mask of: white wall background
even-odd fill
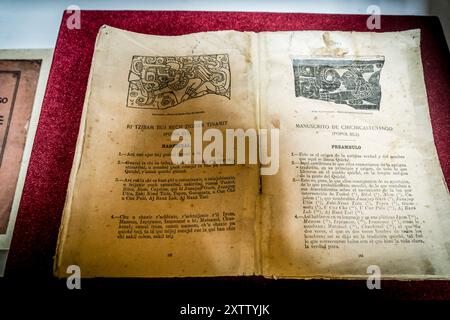
[[[251,11],[284,12],[335,13],[365,14],[368,6],[374,4],[380,6],[382,14],[397,15],[439,15],[446,33],[447,43],[450,43],[450,0],[302,0],[280,0],[276,1],[262,0],[222,0],[218,1],[210,0],[178,0],[144,1],[132,0],[126,1],[112,0],[108,1],[94,0],[90,1],[84,0],[0,0],[0,48],[54,48],[63,10],[70,5],[78,5],[81,9],[134,10],[195,10],[218,11]]]

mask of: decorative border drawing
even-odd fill
[[[175,56],[133,56],[128,80],[129,84],[127,100],[127,107],[147,109],[167,109],[178,105],[188,100],[201,97],[205,95],[212,94],[223,96],[230,99],[231,93],[231,78],[229,60],[228,54],[213,54],[209,55]]]
[[[295,59],[293,61],[295,92],[296,97],[302,97],[348,105],[354,109],[371,110],[379,110],[381,97],[380,74],[384,64],[384,56],[377,56],[366,58],[317,58]]]

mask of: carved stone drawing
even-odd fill
[[[133,56],[129,76],[129,85],[127,107],[151,109],[167,109],[178,105],[190,99],[201,97],[205,95],[212,94],[223,96],[229,99],[231,94],[231,85],[229,58],[227,54],[215,54],[211,55],[175,56]]]
[[[384,57],[380,56],[370,58],[359,59],[337,58],[322,58],[294,59],[293,64],[295,84],[295,96],[332,102],[339,104],[344,104],[356,109],[371,110],[379,110],[381,97],[380,74],[382,68],[384,64]]]

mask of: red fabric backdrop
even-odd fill
[[[31,274],[52,283],[52,264],[64,201],[75,148],[81,114],[95,41],[98,30],[104,24],[140,33],[163,35],[176,35],[204,31],[231,29],[241,31],[320,30],[366,31],[366,16],[356,15],[291,14],[271,13],[205,12],[185,12],[99,11],[81,11],[81,30],[70,30],[65,26],[69,13],[63,15],[48,83],[19,211],[5,277],[18,278]],[[381,16],[381,31],[397,31],[416,28],[420,28],[422,33],[422,57],[434,136],[440,160],[447,182],[450,183],[450,107],[449,86],[450,82],[449,51],[438,19],[434,17]],[[383,284],[384,293],[391,297],[420,298],[450,298],[450,282],[402,282],[390,281]],[[361,285],[349,281],[338,285],[348,288]],[[301,281],[297,281],[294,286],[301,285]]]

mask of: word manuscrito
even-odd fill
[[[225,129],[225,138],[222,130],[210,128],[203,131],[203,121],[194,121],[193,130],[193,137],[188,129],[180,128],[173,131],[171,137],[171,141],[178,142],[172,149],[171,156],[173,164],[261,164],[260,175],[273,175],[277,173],[279,168],[279,129],[275,128],[267,129],[256,129],[250,128],[245,130],[240,128],[236,129]]]

